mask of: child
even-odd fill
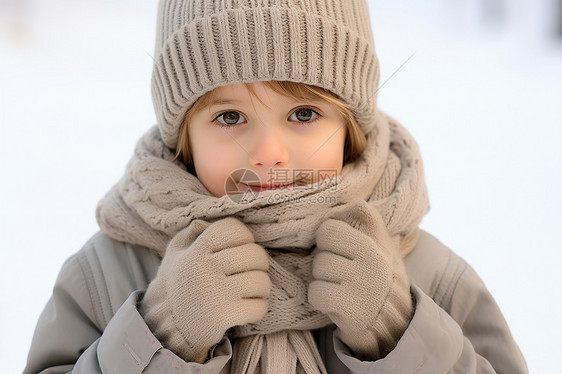
[[[160,2],[152,92],[159,123],[140,139],[122,180],[100,201],[96,215],[102,230],[64,264],[51,298],[38,322],[25,372],[188,373],[526,373],[526,365],[495,302],[473,270],[433,237],[417,228],[429,207],[418,146],[404,128],[375,107],[379,72],[365,0],[293,0],[230,1],[164,0]]]

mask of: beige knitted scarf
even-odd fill
[[[372,131],[367,134],[367,146],[360,158],[345,165],[337,178],[316,182],[311,188],[263,191],[254,199],[241,204],[227,196],[218,198],[211,195],[194,175],[190,174],[180,161],[172,161],[175,153],[163,144],[158,127],[151,128],[139,141],[123,177],[99,203],[96,213],[98,222],[103,231],[115,239],[148,247],[165,257],[165,250],[172,237],[195,220],[213,221],[229,216],[235,216],[247,225],[254,235],[256,242],[268,249],[270,260],[269,274],[273,283],[267,315],[259,323],[236,327],[227,334],[235,341],[231,372],[242,373],[275,372],[292,373],[326,373],[311,331],[332,323],[328,317],[315,310],[307,301],[307,286],[311,279],[312,248],[315,244],[315,232],[320,224],[354,200],[363,199],[376,208],[386,222],[389,233],[399,241],[402,257],[416,245],[419,223],[429,208],[420,155],[415,141],[403,127],[379,110]]]

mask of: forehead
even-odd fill
[[[225,106],[232,105],[242,107],[250,106],[255,107],[256,102],[269,108],[272,108],[276,105],[280,105],[294,101],[285,95],[281,95],[263,86],[252,86],[245,84],[237,84],[235,85],[230,85],[217,88],[210,92],[204,103],[200,103],[209,109],[216,106]]]
[[[327,102],[328,97],[332,98],[332,95],[324,90],[306,85],[301,83],[289,82],[265,81],[267,82],[258,82],[239,84],[235,84],[218,87],[206,94],[202,99],[205,105],[227,104],[256,99],[262,103],[273,100],[290,102],[303,100],[317,102]]]
[[[208,105],[214,105],[235,103],[249,99],[256,94],[256,90],[252,88],[247,84],[234,84],[216,88],[208,93],[206,99]]]

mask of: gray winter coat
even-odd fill
[[[41,315],[36,328],[24,373],[196,373],[228,373],[233,343],[226,336],[212,353],[212,358],[203,364],[186,362],[160,344],[151,332],[137,310],[137,305],[149,283],[155,276],[161,260],[156,253],[146,248],[119,242],[99,232],[89,240],[82,249],[65,262],[54,287],[53,294]],[[451,373],[502,373],[509,374],[528,373],[525,362],[498,307],[480,279],[469,265],[429,234],[422,232],[417,247],[404,259],[415,303],[415,312],[409,326],[393,351],[384,358],[373,362],[366,362],[356,359],[338,337],[338,330],[334,324],[314,332],[315,339],[329,373],[426,373],[430,374]]]

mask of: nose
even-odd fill
[[[277,131],[264,125],[257,133],[253,140],[253,146],[249,156],[249,162],[252,166],[261,168],[282,167],[288,163],[289,159],[289,151],[286,143],[286,139],[283,135],[282,131]]]

